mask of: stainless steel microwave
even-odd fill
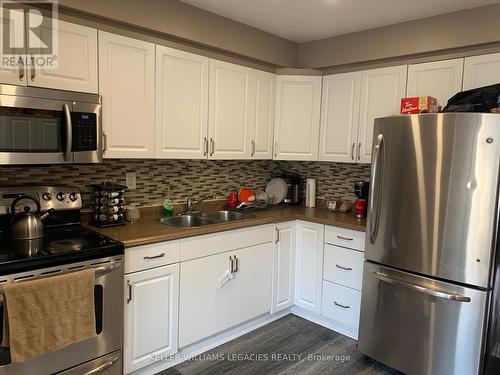
[[[0,165],[29,164],[61,164],[84,163],[101,163],[103,154],[101,119],[101,96],[94,94],[0,84]]]

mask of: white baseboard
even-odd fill
[[[292,306],[290,312],[305,319],[337,332],[356,340],[358,339],[358,328],[347,325],[329,318],[325,316],[308,310],[297,306]]]
[[[290,308],[271,315],[268,313],[252,320],[244,323],[196,343],[187,346],[179,350],[174,360],[166,359],[157,361],[146,367],[135,371],[131,375],[153,375],[176,365],[188,359],[210,350],[216,347],[239,337],[258,328],[270,323],[287,315],[290,313]]]

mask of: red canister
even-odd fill
[[[362,218],[366,216],[366,211],[367,203],[366,199],[356,199],[354,202],[354,209],[355,217],[360,218]]]

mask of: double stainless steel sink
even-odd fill
[[[239,220],[254,218],[255,216],[251,214],[231,211],[227,210],[219,210],[221,211],[198,212],[190,213],[172,217],[165,217],[161,219],[161,223],[179,227],[196,227],[234,221]]]

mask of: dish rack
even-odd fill
[[[102,184],[95,184],[91,185],[95,190],[95,209],[92,220],[92,225],[99,227],[108,227],[125,225],[124,221],[125,207],[125,203],[124,193],[128,186],[117,184],[113,181],[108,182],[106,178]]]

